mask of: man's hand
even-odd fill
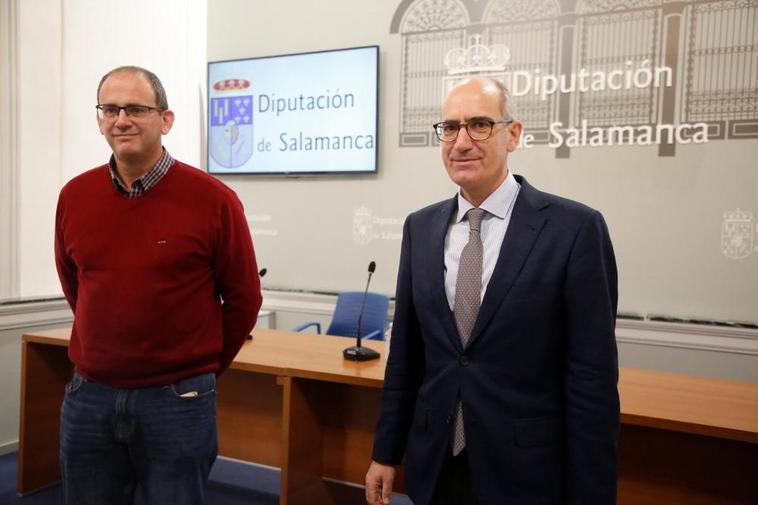
[[[366,485],[366,500],[369,505],[389,505],[391,498],[392,488],[396,471],[395,467],[391,465],[385,465],[372,460],[366,475],[365,481]]]

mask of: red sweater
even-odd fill
[[[86,379],[121,388],[135,388],[168,384],[183,378],[207,372],[221,373],[231,362],[254,325],[262,300],[253,246],[242,205],[233,191],[211,176],[177,161],[157,184],[140,197],[129,199],[117,192],[111,181],[107,165],[90,170],[71,180],[61,191],[57,207],[55,247],[56,264],[65,296],[74,313],[74,323],[69,352],[77,372]]]

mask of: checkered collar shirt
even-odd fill
[[[165,176],[174,160],[165,148],[163,148],[163,153],[157,164],[145,174],[133,182],[131,190],[128,190],[117,174],[115,157],[112,155],[109,161],[109,169],[111,178],[114,186],[117,191],[128,198],[135,198],[140,196],[153,187]]]

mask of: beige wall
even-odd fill
[[[3,184],[12,181],[13,202],[3,201],[0,237],[10,239],[3,243],[0,277],[15,281],[0,297],[35,297],[61,294],[53,260],[53,232],[55,207],[59,190],[72,177],[107,161],[111,151],[97,129],[95,111],[97,85],[102,75],[116,66],[134,64],[153,69],[161,78],[168,92],[169,102],[177,117],[173,130],[163,143],[174,156],[197,166],[201,157],[201,110],[205,63],[205,4],[191,0],[112,2],[89,0],[66,2],[54,0],[5,0],[2,11],[12,13],[15,26],[12,58],[8,58],[3,44],[3,68],[9,59],[13,95],[14,116],[10,118],[13,137],[3,136],[3,147],[10,141],[13,155],[12,164],[0,167]],[[7,112],[2,110],[2,121],[9,120]]]
[[[367,263],[376,259],[378,266],[373,288],[393,294],[399,248],[400,224],[408,213],[455,193],[442,169],[437,147],[399,147],[403,57],[402,34],[389,31],[401,1],[257,2],[226,0],[208,3],[208,60],[219,60],[378,44],[381,49],[379,172],[376,176],[306,177],[299,178],[228,176],[222,178],[240,194],[250,219],[260,263],[270,269],[263,285],[274,288],[332,291],[361,288]],[[758,139],[723,139],[701,144],[676,145],[676,156],[660,156],[658,146],[573,147],[568,158],[559,158],[557,150],[543,145],[517,151],[509,158],[512,171],[526,176],[538,188],[587,203],[601,211],[608,222],[619,262],[620,311],[644,314],[726,320],[758,321],[758,249],[744,259],[731,259],[722,252],[722,229],[727,211],[738,209],[753,212],[751,235],[758,247]],[[358,209],[363,208],[374,217],[373,232],[387,236],[360,245],[351,236]],[[679,94],[673,113],[680,113],[683,64],[674,81]],[[680,17],[671,17],[672,8],[666,8],[663,30]],[[685,28],[678,46],[680,60],[684,62]],[[430,9],[428,22],[445,21]],[[463,1],[449,5],[490,5]]]

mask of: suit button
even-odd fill
[[[445,423],[449,425],[450,424],[452,423],[453,417],[449,415],[445,418]]]
[[[469,365],[469,359],[467,355],[462,355],[459,360],[459,364],[464,367]]]

